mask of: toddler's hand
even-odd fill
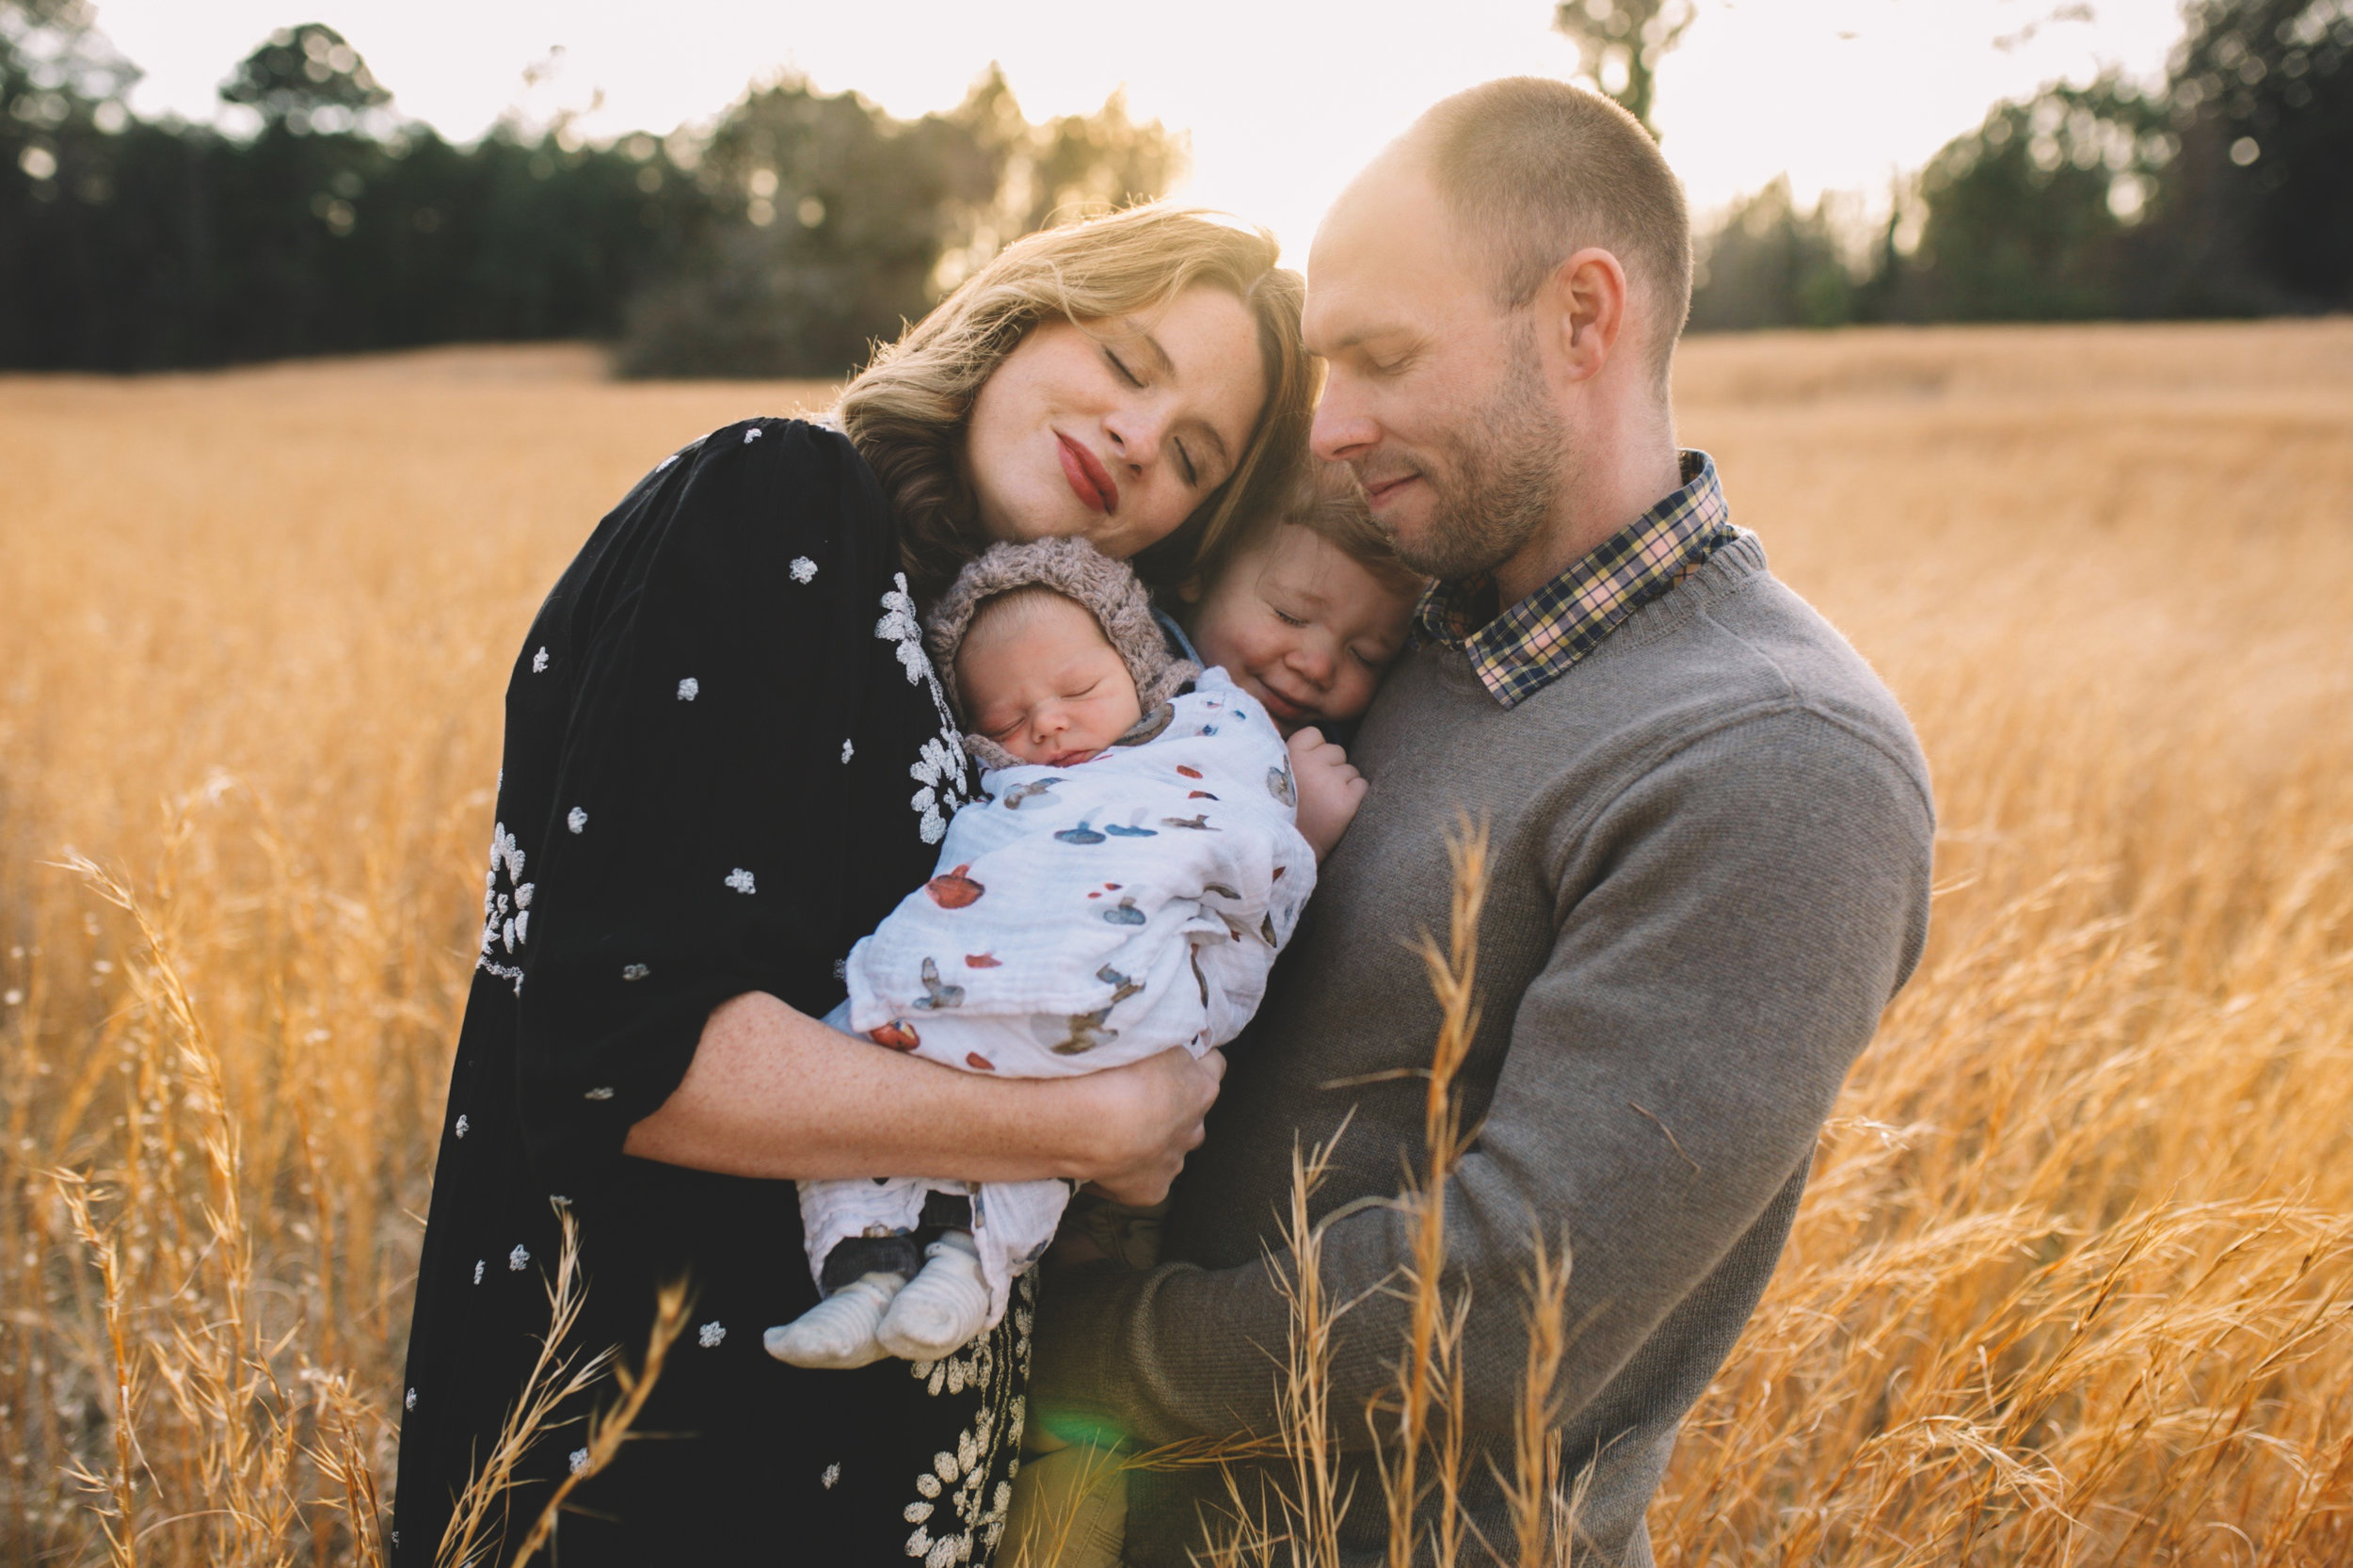
[[[1293,733],[1286,743],[1297,786],[1297,826],[1321,860],[1326,856],[1351,823],[1369,785],[1347,758],[1343,747],[1323,739],[1320,729],[1309,726]]]

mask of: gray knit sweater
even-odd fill
[[[1507,711],[1478,683],[1460,651],[1427,647],[1404,661],[1385,686],[1353,751],[1373,787],[1322,879],[1176,1192],[1161,1267],[1143,1274],[1097,1264],[1055,1274],[1044,1289],[1033,1405],[1049,1425],[1081,1411],[1151,1445],[1197,1434],[1271,1432],[1288,1319],[1265,1261],[1287,1202],[1293,1146],[1330,1139],[1354,1111],[1316,1213],[1354,1206],[1325,1232],[1326,1298],[1363,1301],[1341,1320],[1333,1406],[1358,1473],[1344,1533],[1352,1562],[1379,1560],[1385,1532],[1362,1411],[1391,1381],[1404,1314],[1379,1288],[1411,1254],[1407,1221],[1371,1199],[1397,1192],[1401,1160],[1421,1161],[1422,1083],[1366,1077],[1427,1065],[1439,1013],[1409,944],[1449,923],[1448,834],[1461,808],[1491,824],[1493,879],[1480,935],[1481,1027],[1461,1079],[1475,1144],[1449,1197],[1449,1260],[1469,1290],[1467,1407],[1474,1436],[1506,1466],[1525,1352],[1523,1275],[1536,1227],[1573,1248],[1561,1424],[1569,1463],[1590,1468],[1577,1560],[1649,1564],[1644,1511],[1667,1464],[1677,1425],[1727,1355],[1783,1250],[1817,1134],[1846,1072],[1920,954],[1928,924],[1932,808],[1925,762],[1899,706],[1860,657],[1812,608],[1769,574],[1755,536],[1744,534],[1548,687]],[[1196,1476],[1138,1475],[1131,1484],[1128,1561],[1183,1564],[1225,1489]],[[1513,1532],[1483,1458],[1473,1464],[1473,1521],[1508,1561]]]

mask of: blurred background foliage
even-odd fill
[[[2149,319],[2315,312],[2353,308],[2353,0],[2187,0],[2185,33],[2162,84],[2148,88],[2110,75],[2088,87],[2050,86],[2029,99],[1994,105],[1978,127],[1952,140],[1895,195],[1890,215],[1876,232],[1861,228],[1834,196],[1802,211],[1783,184],[1753,196],[1700,236],[1692,327],[1702,329],[1885,322]],[[1583,0],[1579,12],[1656,6],[1656,0]]]
[[[508,120],[467,147],[399,117],[392,95],[335,29],[317,23],[279,30],[232,69],[220,94],[259,120],[253,136],[132,116],[123,100],[139,72],[104,45],[81,0],[0,0],[0,368],[130,371],[464,341],[592,338],[616,343],[622,371],[634,374],[840,376],[1009,239],[1075,212],[1160,195],[1181,167],[1181,145],[1157,122],[1136,124],[1116,96],[1095,115],[1030,123],[994,67],[954,111],[900,121],[854,93],[826,96],[793,79],[753,90],[708,129],[589,144],[562,120],[534,132]]]
[[[87,0],[0,1],[0,368],[131,371],[463,341],[591,338],[612,344],[623,374],[840,376],[1013,237],[1072,215],[1164,192],[1181,170],[1182,144],[1158,122],[1136,123],[1116,95],[1095,115],[1030,122],[993,67],[955,109],[902,121],[854,93],[825,95],[792,78],[756,88],[710,126],[589,143],[563,120],[535,128],[512,119],[462,147],[401,116],[393,94],[335,29],[315,22],[273,33],[227,74],[220,96],[243,110],[249,134],[132,115],[124,99],[139,73],[94,31]],[[1887,322],[2200,317],[2353,308],[2353,0],[2185,0],[2185,34],[2161,84],[2108,78],[1996,105],[1896,190],[1883,222],[1838,194],[1803,208],[1779,182],[1703,225],[1692,324],[1697,330]],[[1551,19],[1579,48],[1588,80],[1649,121],[1656,72],[1698,17],[1689,0],[1564,0]]]

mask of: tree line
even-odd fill
[[[567,122],[531,129],[511,119],[462,147],[410,120],[345,39],[320,22],[280,30],[234,65],[220,88],[250,133],[133,116],[125,97],[139,72],[93,28],[88,0],[0,0],[0,368],[132,371],[463,341],[593,338],[614,344],[624,374],[840,376],[1008,240],[1069,214],[1163,193],[1178,170],[1182,147],[1159,123],[1135,123],[1116,95],[1095,115],[1030,122],[993,67],[955,109],[902,121],[861,98],[789,79],[751,90],[708,130],[587,142]],[[2149,318],[2313,312],[2353,308],[2353,0],[2186,0],[2185,34],[2162,83],[2147,88],[2115,76],[2001,104],[1930,159],[1866,244],[1830,198],[1806,210],[1778,183],[1739,204],[1699,239],[1695,329],[1898,321]],[[1694,24],[1693,0],[1560,0],[1553,22],[1579,44],[1589,78],[1649,122],[1657,65]]]
[[[792,78],[751,90],[708,131],[587,143],[564,122],[530,131],[509,120],[467,147],[397,116],[392,96],[339,32],[318,22],[279,30],[235,65],[220,91],[256,128],[235,137],[211,126],[138,120],[124,104],[138,72],[92,28],[88,0],[0,0],[0,368],[130,371],[463,341],[593,337],[614,343],[625,373],[840,376],[1004,242],[1071,212],[1160,195],[1176,173],[1182,148],[1159,123],[1134,123],[1116,96],[1096,114],[1030,122],[993,67],[955,109],[901,121],[855,93],[825,95]]]
[[[2024,100],[1996,104],[1977,128],[1949,141],[1897,198],[1874,244],[1860,256],[1833,197],[1802,210],[1783,180],[1745,200],[1699,240],[1691,327],[1697,330],[1888,322],[2182,318],[2315,312],[2353,308],[2353,0],[2186,0],[2184,31],[2162,83],[2147,88],[2112,74],[2086,87],[2053,85]],[[1692,0],[1562,0],[1555,24],[1579,43],[1590,77],[1647,122],[1654,71],[1695,20]]]

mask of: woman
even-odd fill
[[[1304,440],[1309,392],[1297,277],[1275,267],[1273,237],[1181,210],[1144,208],[1027,238],[1000,256],[850,384],[835,429],[770,419],[722,428],[655,469],[600,526],[542,606],[513,671],[481,954],[456,1057],[412,1322],[393,1543],[395,1564],[505,1560],[585,1440],[579,1416],[537,1441],[464,1552],[448,1524],[538,1354],[566,1208],[579,1222],[587,1302],[571,1345],[639,1353],[661,1281],[688,1276],[694,1312],[621,1458],[576,1490],[560,1529],[566,1568],[601,1562],[985,1562],[1001,1530],[1029,1360],[1027,1300],[991,1335],[946,1362],[807,1372],[767,1358],[760,1335],[813,1304],[791,1177],[917,1175],[969,1179],[1087,1178],[1133,1202],[1157,1200],[1194,1141],[1222,1064],[1175,1053],[1112,1073],[1024,1083],[949,1071],[829,1031],[816,1021],[841,996],[838,962],[929,869],[946,818],[971,792],[964,756],[916,627],[916,604],[988,541],[1078,534],[1165,577],[1182,573],[1239,510],[1266,504]]]

